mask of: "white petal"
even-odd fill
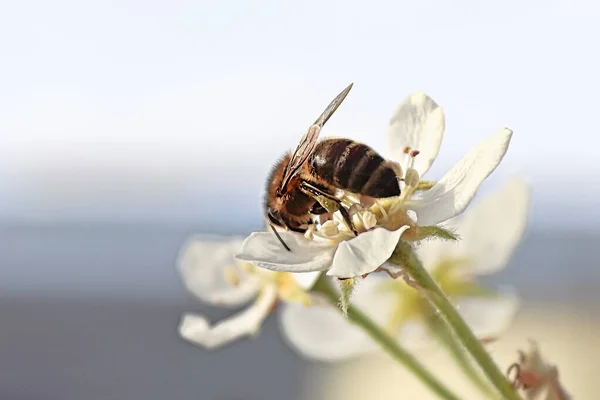
[[[279,232],[282,239],[292,251],[287,251],[282,245],[274,234],[270,232],[255,232],[243,241],[240,253],[236,254],[236,258],[249,262],[263,268],[275,271],[302,272],[322,271],[328,269],[332,262],[336,246],[320,240],[308,240],[301,234],[289,232]]]
[[[512,322],[518,310],[520,302],[518,297],[513,291],[507,291],[492,297],[467,297],[457,300],[456,305],[459,312],[478,338],[496,338],[507,329]]]
[[[430,328],[424,324],[423,320],[419,318],[413,318],[408,320],[401,326],[400,331],[396,337],[399,343],[405,348],[412,351],[422,350],[427,348],[431,348],[435,343],[435,338]]]
[[[298,304],[286,303],[280,313],[280,325],[286,341],[298,352],[303,356],[312,359],[322,361],[338,361],[358,356],[379,349],[378,345],[370,339],[363,330],[351,324],[341,313],[338,307],[324,301],[316,303],[311,307],[304,307]],[[378,324],[384,325],[388,318],[394,301],[394,296],[388,292],[377,290],[384,277],[370,276],[364,280],[358,283],[352,298],[352,304],[357,306]]]
[[[210,349],[218,348],[244,336],[248,336],[256,334],[260,329],[264,320],[268,315],[276,301],[276,289],[272,285],[264,289],[255,303],[243,311],[212,326],[209,323],[204,317],[192,314],[184,314],[179,326],[179,333],[185,339],[191,342]]]
[[[428,170],[439,152],[445,126],[443,110],[430,98],[422,92],[415,92],[407,98],[400,104],[391,120],[387,138],[388,154],[391,159],[399,162],[404,169],[409,156],[402,151],[406,146],[421,151],[415,159],[414,167],[422,177]]]
[[[331,268],[326,274],[340,278],[347,278],[359,276],[372,272],[388,260],[398,243],[402,234],[410,227],[404,226],[394,232],[383,228],[378,228],[361,234],[354,238],[340,243],[334,257]]]
[[[478,144],[472,149],[439,181],[429,190],[422,193],[421,197],[413,199],[407,202],[407,208],[415,211],[419,217],[419,224],[423,226],[437,224],[447,220],[461,213],[468,205],[474,196],[481,183],[491,174],[501,161],[508,148],[512,134],[510,130],[505,128],[492,135]]]
[[[302,289],[307,291],[312,289],[313,285],[314,285],[321,275],[321,271],[314,271],[316,272],[295,273],[291,275],[294,279]]]
[[[437,267],[440,262],[450,258],[455,254],[458,247],[458,243],[463,240],[461,235],[461,239],[457,241],[436,239],[420,241],[416,247],[415,250],[425,269],[430,272]],[[454,230],[455,228],[449,222],[444,223],[444,228]],[[456,233],[461,234],[457,229]]]
[[[473,264],[469,272],[480,275],[493,273],[505,267],[522,237],[526,226],[529,201],[529,189],[523,181],[517,178],[512,178],[502,189],[469,208],[461,217],[457,225],[457,231],[461,238],[456,245],[456,253],[470,260]]]
[[[259,287],[259,282],[256,276],[248,275],[241,267],[240,262],[234,259],[234,254],[241,248],[242,238],[223,238],[194,236],[183,246],[178,256],[177,265],[186,288],[195,295],[204,301],[209,303],[229,306],[233,306],[245,303],[255,296]],[[236,286],[226,279],[226,271],[227,267],[240,279]]]

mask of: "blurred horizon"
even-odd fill
[[[176,264],[177,256],[182,245],[193,235],[229,237],[233,235],[242,237],[253,228],[249,226],[241,230],[196,225],[122,224],[109,223],[96,225],[64,224],[0,225],[0,252],[3,256],[0,272],[3,278],[0,284],[0,298],[65,299],[91,299],[97,301],[154,301],[172,304],[191,304],[194,299],[181,282]],[[513,287],[526,304],[567,305],[596,312],[600,295],[596,289],[600,274],[592,261],[599,255],[596,244],[600,239],[600,232],[591,230],[559,229],[530,229],[526,233],[507,268],[492,276],[480,278],[484,284]]]

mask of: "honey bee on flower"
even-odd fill
[[[386,262],[401,239],[415,242],[431,237],[438,237],[452,234],[439,228],[439,224],[463,212],[475,195],[480,185],[500,162],[508,148],[513,133],[508,129],[502,129],[479,143],[444,176],[437,182],[421,180],[438,154],[445,126],[443,110],[423,92],[414,93],[404,100],[393,115],[388,133],[388,159],[379,156],[371,148],[348,141],[340,142],[343,156],[331,160],[315,155],[314,149],[320,145],[317,139],[322,127],[347,93],[348,87],[332,103],[310,128],[293,156],[277,166],[285,173],[272,175],[267,182],[266,215],[272,226],[288,227],[288,230],[276,231],[278,238],[267,232],[254,232],[245,240],[237,257],[256,266],[276,271],[299,272],[325,271],[327,275],[341,279],[358,277],[387,268]],[[356,176],[350,182],[350,174],[342,174],[354,156],[349,152],[357,148],[355,161],[363,165],[360,170],[370,163],[377,164],[376,179],[367,178],[367,183],[376,182],[383,188],[378,197],[369,195]],[[301,224],[289,223],[273,205],[274,200],[279,206],[296,197],[304,199],[308,202],[296,210],[306,216]],[[333,183],[346,179],[345,185],[334,185],[323,190],[323,180],[316,182],[310,181],[310,170],[329,177]],[[293,179],[299,186],[287,186]],[[326,214],[328,218],[322,219],[317,216]],[[290,250],[286,252],[282,243]]]

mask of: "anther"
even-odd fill
[[[369,211],[366,211],[362,213],[361,217],[363,225],[364,226],[366,230],[368,230],[376,226],[377,222],[377,220],[376,215]]]
[[[410,152],[410,157],[414,158],[420,154],[420,151],[415,149]]]
[[[224,276],[225,280],[233,286],[236,287],[239,285],[241,280],[239,275],[236,269],[232,267],[226,267],[224,271]]]
[[[313,240],[314,238],[315,225],[313,224],[311,224],[306,231],[305,230],[304,237],[308,240]]]
[[[339,230],[337,226],[339,225],[339,222],[331,220],[329,220],[324,223],[321,227],[320,232],[324,235],[329,237],[338,235],[339,234]]]
[[[407,146],[403,148],[403,153],[408,154],[410,153],[411,149],[409,146]]]
[[[413,168],[408,168],[406,172],[405,179],[405,184],[410,187],[415,187],[418,185],[420,177],[419,178],[419,173]]]
[[[357,203],[353,203],[348,210],[348,214],[351,216],[353,216],[364,209],[364,208],[361,204]]]
[[[397,177],[402,178],[403,176],[403,171],[401,165],[397,162],[390,162],[392,161],[388,162],[389,167],[393,170]]]

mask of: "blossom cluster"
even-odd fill
[[[408,285],[406,279],[390,279],[402,276],[402,266],[389,262],[400,241],[409,243],[430,274],[457,308],[476,335],[482,338],[494,338],[509,324],[518,308],[518,297],[512,290],[484,288],[475,280],[479,276],[495,273],[505,267],[522,236],[526,225],[529,194],[526,183],[514,177],[500,189],[467,209],[482,183],[496,168],[507,151],[513,133],[508,128],[501,129],[478,143],[438,181],[423,179],[439,152],[445,128],[443,109],[423,92],[416,92],[404,100],[393,114],[387,135],[387,158],[395,163],[401,188],[401,196],[384,199],[369,199],[353,193],[339,192],[339,199],[347,209],[358,235],[356,236],[336,212],[312,225],[305,235],[282,230],[278,233],[292,251],[285,251],[276,236],[267,231],[254,232],[244,240],[237,238],[192,237],[182,249],[178,262],[185,286],[203,302],[228,307],[237,307],[253,301],[251,305],[229,318],[212,325],[203,315],[184,314],[179,327],[180,334],[189,341],[208,348],[217,348],[241,337],[255,335],[268,315],[277,309],[282,330],[288,342],[301,354],[314,359],[334,361],[375,351],[378,347],[363,331],[350,324],[335,306],[311,289],[319,279],[356,282],[350,302],[357,306],[406,346],[423,346],[431,343],[435,313],[419,293]]]

